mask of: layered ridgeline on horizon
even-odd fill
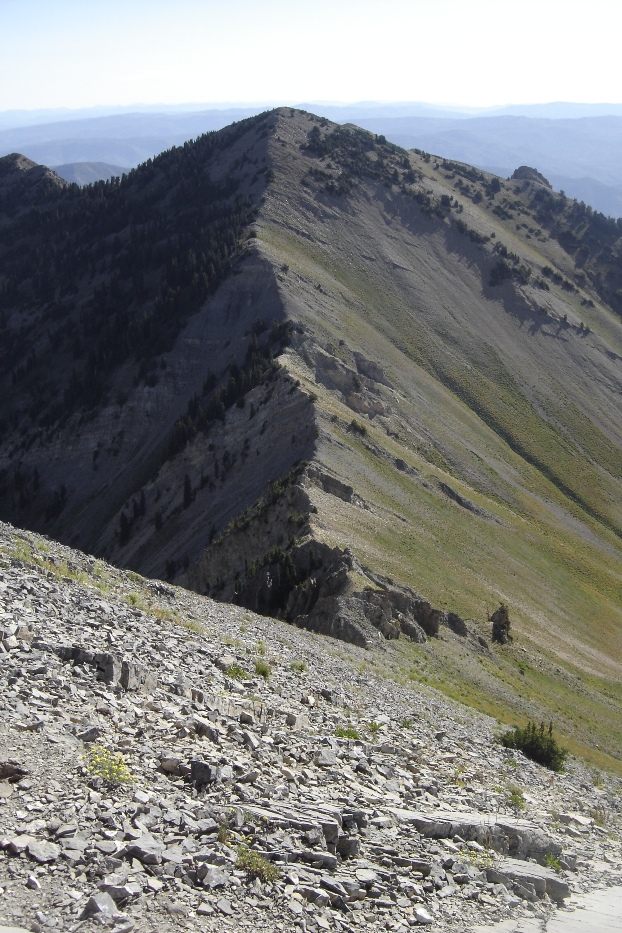
[[[622,296],[620,276],[620,225],[553,191],[541,173],[523,166],[507,181],[461,163],[399,148],[380,136],[285,107],[245,120],[151,159],[119,181],[78,189],[19,155],[0,159],[0,248],[2,279],[1,517],[134,569],[370,646],[399,633],[432,637],[430,682],[482,708],[557,719],[568,737],[620,757],[622,462]],[[488,616],[502,602],[509,606],[516,643],[495,655],[477,639],[489,634]],[[420,677],[418,644],[404,641],[404,677]]]
[[[622,216],[622,105],[558,103],[490,108],[450,108],[421,103],[383,104],[379,103],[339,104],[323,103],[304,104],[302,108],[340,123],[356,123],[406,148],[418,148],[507,177],[521,163],[536,166],[555,188],[609,216]],[[172,146],[260,112],[266,106],[233,104],[189,104],[173,106],[100,107],[77,110],[7,111],[0,114],[0,155],[18,151],[38,162],[57,168],[64,179],[82,184],[111,177],[108,166],[117,167],[117,175]]]

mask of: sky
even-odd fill
[[[622,103],[622,70],[619,65],[622,3],[617,0],[323,0],[0,0],[0,110],[195,102],[270,103],[389,101],[424,101],[436,104],[483,107],[509,104],[566,101],[586,103]]]

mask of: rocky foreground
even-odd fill
[[[382,656],[126,573],[46,540],[0,524],[0,925],[34,931],[112,929],[115,933],[172,930],[403,930],[419,924],[443,931],[459,931],[521,915],[545,918],[573,893],[622,882],[620,782],[572,761],[563,775],[555,775],[494,742],[496,722],[453,704],[434,692],[382,679]]]

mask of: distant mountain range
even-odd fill
[[[468,163],[507,178],[519,164],[534,165],[559,190],[609,216],[622,216],[622,105],[557,103],[488,109],[466,108],[445,108],[421,103],[391,104],[364,103],[348,105],[308,104],[305,109],[340,123],[354,123],[409,149],[416,148]],[[0,114],[0,155],[19,151],[40,164],[61,168],[61,175],[82,184],[97,177],[108,178],[107,169],[97,169],[93,163],[103,163],[126,170],[166,149],[211,130],[215,130],[259,112],[261,108],[225,106],[191,110],[199,104],[175,108],[147,108],[139,112],[105,113],[100,107],[79,111],[17,111]],[[78,169],[68,167],[75,163],[90,163]]]

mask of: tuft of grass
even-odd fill
[[[281,874],[280,869],[259,853],[250,849],[247,845],[242,844],[237,847],[236,867],[241,870],[245,871],[248,877],[252,879],[258,878],[261,882],[271,883],[279,879]]]
[[[513,784],[509,784],[506,789],[506,795],[509,804],[517,810],[521,811],[525,809],[526,803],[523,791],[519,786]]]
[[[267,681],[271,674],[271,669],[270,664],[266,661],[261,659],[257,659],[255,663],[255,673],[263,678]]]
[[[305,672],[307,669],[306,661],[305,663],[303,660],[295,660],[291,662],[290,667],[293,670],[299,673]]]
[[[549,868],[557,872],[561,872],[562,868],[558,859],[551,853],[547,853],[544,857],[544,864]]]
[[[237,663],[235,663],[226,668],[226,675],[231,678],[240,681],[249,680],[249,673]]]
[[[347,727],[335,727],[335,736],[348,739],[357,740],[361,738],[358,731],[353,728]]]
[[[217,835],[218,842],[223,844],[227,844],[231,838],[231,834],[230,829],[226,821],[222,819],[219,823]]]

